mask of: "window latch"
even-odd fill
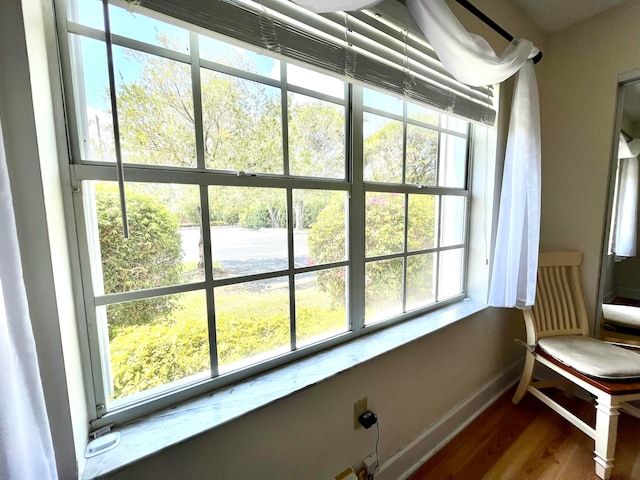
[[[89,433],[89,436],[93,439],[95,439],[105,435],[111,432],[112,423],[108,425],[93,431]]]

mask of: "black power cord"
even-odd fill
[[[368,480],[373,480],[379,466],[379,454],[378,449],[380,437],[380,427],[379,422],[380,421],[376,421],[377,433],[377,437],[375,449],[376,457],[376,464],[374,468],[373,472],[368,475]],[[377,420],[377,416],[376,419]]]

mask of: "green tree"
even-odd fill
[[[182,263],[181,238],[178,232],[178,222],[176,216],[167,210],[164,205],[152,197],[127,188],[127,208],[130,231],[130,239],[124,239],[121,227],[121,216],[118,190],[114,187],[100,184],[96,187],[96,208],[102,263],[104,289],[105,293],[116,293],[181,283]],[[170,297],[157,297],[144,300],[111,305],[108,309],[108,316],[110,331],[121,326],[147,324],[166,317],[176,308],[176,302]]]
[[[336,178],[345,178],[345,119],[344,108],[319,100],[301,102],[289,102],[289,147],[290,173],[294,175]],[[308,226],[313,222],[314,218],[305,212],[305,207],[316,200],[317,196],[316,192],[299,190],[294,200],[294,220],[296,229],[300,230]]]
[[[402,182],[402,170],[403,148],[402,144],[403,132],[403,123],[398,121],[389,121],[364,140],[363,154],[365,162],[365,176],[371,180],[385,182]],[[435,175],[437,163],[438,141],[438,133],[434,130],[414,125],[407,125],[407,134],[405,160],[405,181],[412,184],[435,185],[436,181]],[[425,121],[430,120],[429,116],[423,115],[414,119]]]

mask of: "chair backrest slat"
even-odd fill
[[[524,311],[528,332],[528,342],[535,342],[542,337],[558,335],[587,334],[588,330],[586,318],[586,312],[579,282],[578,267],[581,263],[582,257],[581,252],[554,252],[540,254],[538,271],[536,301],[533,307]]]

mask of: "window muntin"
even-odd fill
[[[201,52],[187,55],[169,39],[141,44],[124,30],[114,41],[115,60],[136,59],[140,65],[120,75],[116,96],[120,103],[126,85],[134,84],[146,65],[138,59],[149,59],[161,70],[180,71],[180,106],[183,123],[173,130],[167,125],[155,132],[175,140],[164,140],[165,150],[174,142],[181,151],[144,156],[150,144],[129,142],[124,150],[126,186],[171,184],[190,189],[187,220],[180,220],[179,236],[195,245],[187,256],[195,269],[187,281],[138,287],[104,295],[97,286],[96,265],[101,265],[99,240],[92,228],[91,187],[84,187],[85,205],[75,207],[87,214],[86,230],[78,232],[91,257],[92,288],[85,288],[88,321],[98,332],[90,333],[92,350],[98,349],[103,367],[94,367],[103,391],[96,385],[97,399],[105,401],[107,413],[201,381],[216,385],[278,363],[283,357],[297,358],[298,349],[313,351],[358,335],[374,325],[407,317],[407,313],[432,308],[436,303],[463,295],[466,248],[468,122],[372,89],[346,85],[344,81],[239,48],[235,44],[191,33],[189,52]],[[199,341],[197,361],[158,382],[146,382],[138,390],[113,388],[124,383],[114,366],[120,356],[120,331],[113,313],[123,305],[149,305],[161,298],[174,299],[178,307],[162,321],[144,323],[140,338],[156,338],[158,328],[167,327],[166,337],[175,339],[182,326]],[[74,78],[75,104],[80,126],[73,141],[81,144],[93,132],[75,170],[76,180],[95,181],[114,176],[113,166],[106,174],[99,162],[114,160],[107,147],[95,154],[101,144],[113,145],[112,132],[96,136],[85,118],[95,109],[108,118],[108,89],[103,89],[102,104],[93,92],[94,76],[89,73]],[[73,68],[89,60],[83,49],[86,42],[104,48],[87,21],[84,26],[69,24]],[[223,229],[270,230],[272,243],[248,243],[244,254],[222,254],[222,247],[240,247]],[[233,95],[216,94],[207,86],[214,81],[234,86]],[[250,268],[233,270],[222,262],[228,257]],[[359,145],[347,128],[350,121],[365,143]],[[173,117],[169,110],[156,110],[165,121]],[[255,267],[255,258],[266,259],[269,266]],[[214,147],[222,145],[225,155],[213,155]],[[128,360],[132,372],[144,364]],[[265,311],[273,316],[265,329]],[[166,368],[162,360],[147,366]],[[363,200],[355,200],[353,193],[361,191]],[[240,235],[243,242],[252,236]]]

